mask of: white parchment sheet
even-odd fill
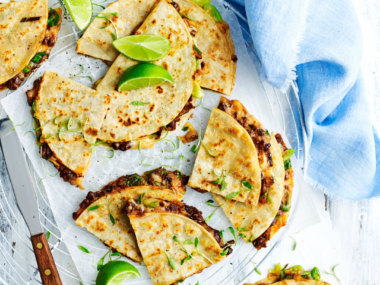
[[[189,149],[198,141],[182,146],[175,153],[178,158],[172,161],[164,158],[171,155],[161,150],[173,148],[170,143],[163,141],[159,143],[151,150],[142,150],[143,155],[159,155],[160,159],[149,158],[145,162],[153,166],[143,166],[140,162],[145,156],[139,154],[137,150],[129,150],[125,152],[115,151],[115,156],[111,159],[105,157],[110,155],[109,151],[98,147],[94,153],[86,176],[83,185],[86,189],[83,191],[63,181],[59,176],[51,177],[47,174],[53,174],[57,172],[50,162],[41,159],[33,134],[27,132],[32,130],[30,108],[27,103],[25,92],[31,88],[35,79],[43,75],[46,70],[52,71],[67,77],[77,74],[81,69],[78,64],[84,65],[84,75],[90,75],[95,80],[103,76],[109,67],[98,60],[77,55],[74,47],[62,52],[48,62],[44,63],[28,82],[20,89],[1,101],[6,112],[16,125],[26,122],[21,126],[15,128],[25,150],[38,174],[41,178],[46,177],[42,182],[47,191],[52,210],[65,242],[73,258],[84,284],[93,284],[97,274],[96,265],[99,259],[107,252],[107,248],[94,236],[76,225],[71,214],[79,209],[79,204],[85,197],[88,191],[96,191],[109,182],[125,174],[142,173],[148,170],[159,167],[160,163],[168,165],[180,164],[180,153],[185,156],[183,164],[178,167],[184,174],[190,175],[196,156]],[[270,132],[281,133],[286,142],[290,146],[285,135],[273,116],[264,91],[247,51],[240,27],[236,17],[231,11],[225,9],[221,3],[214,1],[225,21],[229,23],[238,58],[236,80],[233,93],[231,98],[241,100],[251,114],[257,117]],[[320,222],[296,159],[292,158],[292,162],[295,173],[295,186],[290,220],[288,226],[280,231],[269,244],[273,244],[287,233],[292,234]],[[248,274],[253,268],[246,256],[252,257],[256,251],[251,244],[243,244],[242,239],[240,244],[234,247],[234,253],[225,260],[186,280],[186,284],[195,284],[198,280],[204,284],[215,284],[243,268]],[[202,211],[205,218],[215,209],[207,206],[205,202],[212,198],[211,193],[201,194],[189,188],[183,199],[185,203],[196,207]],[[199,106],[195,109],[193,118],[189,120],[198,131],[202,127],[202,137],[211,112]],[[210,221],[210,225],[218,230],[225,229],[231,225],[220,208]],[[134,264],[140,272],[142,277],[127,283],[138,284],[151,284],[149,276],[144,265]],[[220,95],[205,90],[204,105],[210,109],[218,104]],[[86,78],[75,78],[78,82],[92,87],[91,81]],[[81,244],[93,253],[85,254],[76,247]],[[257,261],[267,253],[263,250],[251,260]],[[182,130],[177,130],[176,135],[183,135]],[[226,231],[227,239],[233,238]],[[177,141],[174,135],[168,138]]]

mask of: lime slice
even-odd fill
[[[63,0],[71,16],[76,24],[80,30],[84,30],[89,24],[91,22],[92,16],[92,4],[91,0]]]
[[[120,52],[126,56],[134,60],[138,61],[149,62],[157,60],[162,58],[167,55],[170,49],[170,41],[162,36],[154,35],[134,35],[130,36],[127,36],[113,42],[113,46]]]
[[[139,271],[132,265],[127,262],[123,261],[111,261],[102,267],[97,276],[96,281],[96,285],[121,285],[125,281],[129,279],[138,278],[136,277],[141,277]]]
[[[165,82],[169,82],[173,83],[173,79],[166,69],[160,66],[152,64],[146,63],[142,63],[133,66],[127,69],[122,76],[119,82],[118,89],[119,92],[143,88],[158,85]]]

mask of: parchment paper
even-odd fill
[[[129,150],[125,152],[117,151],[112,159],[105,157],[111,155],[109,151],[98,147],[92,158],[88,172],[83,184],[85,192],[65,182],[59,176],[49,177],[57,172],[50,162],[41,159],[33,134],[27,132],[32,130],[31,123],[32,119],[26,99],[25,91],[31,88],[35,79],[43,75],[46,70],[52,71],[67,77],[77,74],[81,69],[77,64],[82,64],[85,68],[83,75],[90,75],[95,80],[103,76],[109,67],[98,60],[77,55],[74,46],[70,49],[61,53],[49,61],[44,63],[39,69],[22,88],[1,101],[6,112],[16,125],[26,122],[21,126],[15,128],[27,154],[40,177],[46,177],[42,182],[47,191],[50,203],[57,223],[61,231],[63,239],[71,254],[84,283],[93,284],[97,274],[96,265],[99,260],[108,250],[97,238],[75,224],[71,214],[78,209],[79,203],[84,199],[88,191],[96,191],[109,182],[125,174],[140,173],[158,167],[162,164],[169,165],[175,165],[180,163],[180,153],[185,156],[183,164],[177,167],[186,175],[190,175],[196,156],[189,149],[198,141],[182,146],[175,153],[178,159],[172,160],[164,158],[171,155],[163,150],[172,148],[171,144],[165,141],[158,143],[153,149],[141,151],[145,155],[158,155],[160,159],[150,158],[144,161],[153,165],[144,166],[140,163],[144,156],[133,150]],[[257,117],[270,132],[281,133],[289,148],[290,145],[272,113],[267,98],[248,53],[245,44],[237,18],[232,12],[225,9],[220,1],[213,1],[222,15],[224,20],[229,23],[238,58],[236,80],[231,98],[241,100],[251,114]],[[295,186],[290,220],[288,226],[281,230],[269,244],[273,244],[288,233],[292,234],[319,222],[319,218],[309,194],[308,189],[296,160],[293,157],[292,162],[295,173]],[[243,244],[242,239],[240,244],[235,246],[233,254],[223,261],[186,280],[186,284],[206,281],[202,284],[217,284],[242,266],[242,261],[248,255],[252,257],[256,251],[251,244]],[[212,199],[211,193],[200,194],[189,187],[183,201],[202,210],[205,218],[215,209],[204,204],[207,200]],[[203,136],[211,112],[199,106],[195,109],[193,118],[189,120],[198,131],[201,126]],[[210,225],[218,230],[225,229],[231,225],[220,208],[210,221]],[[144,264],[140,265],[123,258],[135,265],[140,272],[142,277],[132,281],[127,284],[152,284]],[[204,105],[210,109],[218,104],[221,95],[211,92],[205,91]],[[78,82],[92,87],[91,81],[86,78],[76,78]],[[76,247],[81,244],[93,253],[85,254]],[[180,129],[168,139],[176,141],[175,136],[185,134]],[[251,260],[258,262],[265,252],[263,250]],[[232,238],[229,233],[225,233],[227,240]]]

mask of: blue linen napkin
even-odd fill
[[[270,0],[231,0],[245,7],[253,41],[261,64],[258,71],[261,77],[275,87],[283,91],[287,90],[292,80],[297,81],[307,132],[307,143],[309,147],[307,182],[312,186],[321,190],[332,198],[341,198],[349,200],[360,200],[380,196],[380,139],[371,122],[369,103],[360,68],[362,53],[362,41],[360,27],[355,10],[350,0],[290,0],[286,1]]]

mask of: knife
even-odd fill
[[[36,194],[23,150],[20,142],[11,122],[7,119],[2,119],[0,127],[1,145],[11,182],[15,195],[18,206],[22,214],[31,234],[31,240],[43,285],[62,285],[58,272],[45,235],[42,229],[39,216],[39,208]]]

